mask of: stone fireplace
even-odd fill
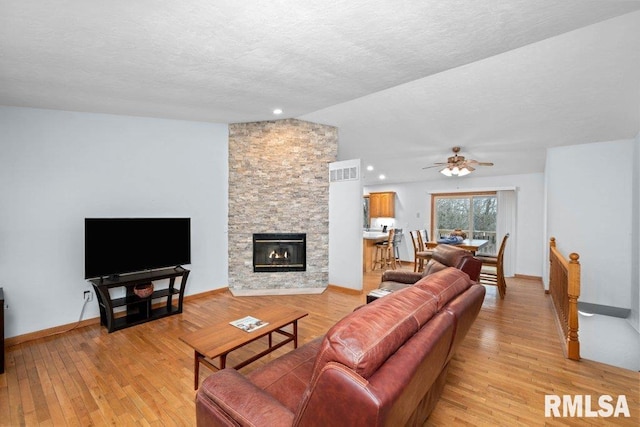
[[[235,296],[304,293],[320,293],[328,286],[329,232],[329,164],[337,159],[337,128],[294,119],[272,121],[229,124],[229,192],[228,241],[229,289]],[[303,268],[292,266],[290,251],[285,259],[283,246],[272,249],[267,255],[274,251],[272,264],[266,260],[254,271],[254,235],[271,234],[281,235],[290,233],[304,235],[306,239],[304,254],[306,263]],[[277,274],[264,274],[268,270],[278,270]]]
[[[302,271],[306,271],[306,234],[302,233],[257,233],[253,235],[253,272],[271,272]]]

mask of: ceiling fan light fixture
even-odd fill
[[[439,171],[442,173],[442,174],[449,177],[452,176],[452,172],[450,168],[449,170],[449,167],[446,167]]]
[[[456,166],[452,167],[446,167],[441,170],[439,172],[448,177],[455,176],[463,176],[467,175],[471,173],[471,170],[466,167],[459,168]]]
[[[459,170],[458,176],[463,176],[467,175],[472,172],[471,171],[465,167],[464,167]]]

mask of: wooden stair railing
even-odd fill
[[[576,253],[571,253],[567,261],[556,247],[556,241],[553,236],[550,240],[550,250],[549,291],[555,310],[558,321],[562,330],[563,339],[566,339],[566,348],[564,348],[566,357],[573,360],[580,360],[580,345],[578,335],[579,324],[578,323],[578,299],[580,295],[580,270],[579,255]]]

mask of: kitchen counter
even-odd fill
[[[367,272],[372,271],[372,266],[374,258],[376,247],[376,243],[388,240],[389,232],[373,231],[363,231],[363,272]]]
[[[380,231],[363,231],[363,239],[377,240],[381,238],[385,239],[388,238],[389,233],[387,232],[384,233]]]

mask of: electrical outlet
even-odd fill
[[[85,301],[87,301],[91,302],[93,299],[93,293],[92,295],[91,291],[84,291],[83,297]]]

